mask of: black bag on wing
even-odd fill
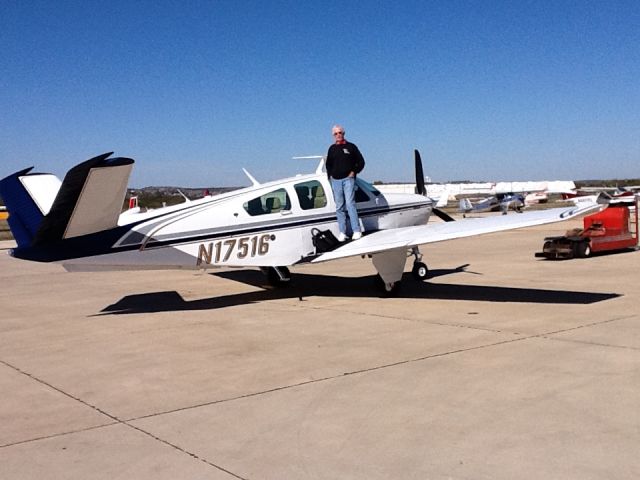
[[[312,241],[317,253],[322,253],[330,251],[334,249],[340,245],[340,242],[338,240],[330,230],[326,230],[322,231],[316,228],[311,229],[312,237]]]

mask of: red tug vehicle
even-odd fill
[[[576,257],[585,258],[596,252],[612,251],[632,248],[638,249],[639,232],[638,227],[638,202],[639,196],[628,198],[611,200],[603,211],[583,217],[583,229],[578,228],[567,231],[564,236],[548,237],[544,239],[543,251],[535,253],[535,257],[543,257],[549,259],[568,259]]]

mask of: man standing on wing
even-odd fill
[[[329,147],[326,162],[326,168],[331,184],[336,205],[336,212],[340,233],[338,239],[341,243],[347,239],[346,216],[348,214],[353,235],[351,239],[355,240],[362,237],[355,201],[355,179],[357,174],[361,172],[365,165],[365,161],[357,146],[345,140],[345,129],[339,125],[335,125],[331,130],[336,142]]]

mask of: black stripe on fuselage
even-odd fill
[[[224,227],[204,231],[186,232],[177,237],[150,239],[143,248],[148,249],[173,245],[178,245],[227,237],[247,235],[260,232],[265,233],[309,226],[310,227],[336,221],[335,211],[327,214],[312,216],[291,220],[285,219],[246,224],[237,226],[232,229]],[[359,218],[375,217],[405,211],[432,207],[428,204],[421,203],[392,207],[378,207],[360,210]]]
[[[13,248],[12,255],[17,258],[41,262],[51,262],[138,250],[147,249],[163,248],[226,237],[241,236],[261,232],[265,233],[292,229],[329,223],[336,221],[335,211],[325,214],[311,217],[292,219],[282,219],[242,225],[232,229],[226,229],[222,227],[213,231],[184,234],[177,238],[158,240],[150,239],[144,247],[142,243],[132,244],[121,246],[113,246],[131,232],[131,227],[140,223],[125,225],[108,230],[82,236],[70,238],[35,247]],[[392,207],[377,207],[359,210],[360,218],[383,215],[424,208],[431,208],[431,204],[425,203],[418,203]]]

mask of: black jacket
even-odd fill
[[[365,165],[365,161],[361,153],[356,145],[347,141],[345,144],[332,144],[329,148],[326,161],[326,168],[328,176],[337,179],[342,179],[347,177],[352,170],[356,174],[362,171]]]

